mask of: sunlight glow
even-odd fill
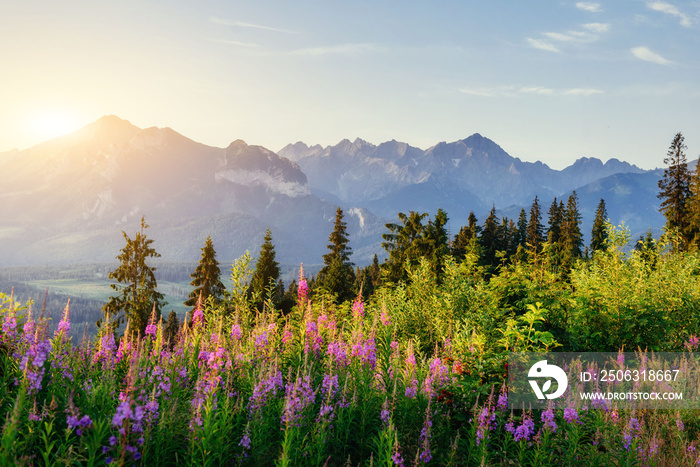
[[[36,114],[30,121],[31,132],[41,141],[45,141],[71,132],[77,130],[80,126],[77,119],[69,113],[64,111],[47,111]]]

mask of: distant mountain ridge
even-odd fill
[[[450,143],[443,142],[424,150],[394,140],[376,146],[358,138],[353,143],[346,139],[336,145],[323,148],[318,145],[310,147],[300,142],[282,148],[278,154],[296,162],[307,175],[312,192],[331,195],[343,202],[376,207],[378,215],[392,216],[393,203],[382,202],[383,198],[392,197],[399,191],[435,192],[433,208],[453,204],[455,196],[470,200],[471,209],[482,210],[495,206],[521,205],[531,202],[535,195],[546,198],[557,196],[598,179],[618,173],[644,173],[645,171],[631,164],[613,158],[605,163],[595,158],[582,158],[563,170],[557,171],[540,162],[526,162],[511,156],[493,141],[476,133],[468,138]],[[429,186],[444,188],[442,197],[437,193],[441,190],[425,188]]]
[[[149,234],[166,261],[197,261],[206,236],[211,234],[220,259],[231,260],[248,250],[256,254],[266,227],[271,227],[279,261],[290,263],[322,261],[337,205],[344,207],[355,263],[366,264],[375,252],[380,254],[385,222],[394,220],[398,212],[419,211],[434,214],[439,207],[446,210],[456,228],[463,224],[472,209],[482,222],[493,204],[510,218],[538,195],[546,213],[546,202],[578,190],[586,233],[599,194],[608,201],[612,222],[629,219],[633,229],[660,228],[656,182],[661,175],[615,159],[604,162],[594,158],[582,158],[563,170],[554,170],[540,162],[522,162],[479,133],[452,143],[441,142],[425,150],[394,140],[375,145],[358,138],[325,147],[293,143],[276,152],[237,139],[224,149],[198,143],[169,128],[139,128],[115,116],[106,116],[74,133],[54,139],[25,150],[0,153],[0,210],[0,265],[99,262],[113,261],[123,243],[121,229],[133,235],[143,214],[151,227]]]

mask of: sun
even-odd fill
[[[30,123],[31,131],[36,139],[40,141],[45,141],[74,131],[78,129],[79,125],[76,117],[68,111],[55,110],[40,112],[34,115]]]

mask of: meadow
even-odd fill
[[[0,312],[0,412],[3,416],[0,444],[0,465],[434,465],[661,465],[699,465],[700,410],[647,410],[630,404],[568,407],[564,409],[507,409],[507,359],[509,352],[556,351],[604,351],[677,352],[692,358],[700,347],[700,255],[674,250],[672,242],[659,241],[653,249],[627,251],[625,233],[612,230],[609,248],[564,270],[546,247],[541,255],[503,265],[498,274],[486,274],[473,254],[462,260],[446,259],[440,281],[426,260],[408,270],[408,281],[380,287],[370,296],[336,304],[332,296],[310,291],[303,273],[299,276],[297,301],[290,314],[282,315],[269,300],[260,312],[239,296],[235,303],[200,303],[174,336],[167,336],[163,321],[152,316],[143,336],[110,326],[108,317],[95,338],[67,339],[71,329],[70,306],[66,306],[59,323],[50,322],[40,310],[2,294]]]

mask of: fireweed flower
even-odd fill
[[[205,321],[204,316],[203,310],[199,307],[197,307],[194,312],[193,317],[193,327],[195,328],[203,326]]]
[[[233,324],[231,330],[231,338],[236,340],[240,340],[242,336],[242,332],[241,328],[239,324]]]
[[[345,343],[339,341],[337,342],[330,342],[327,347],[327,354],[332,357],[336,364],[340,366],[344,366],[348,364],[348,360],[347,347]]]
[[[292,424],[298,422],[301,417],[302,411],[314,403],[315,399],[315,392],[311,386],[309,375],[302,377],[298,377],[294,383],[287,383],[286,388],[285,404],[283,414],[281,418],[281,424]]]
[[[676,421],[676,425],[679,431],[684,431],[684,425],[683,421],[679,418],[677,418]]]
[[[354,302],[353,301],[352,311],[353,315],[356,319],[360,319],[364,317],[365,313],[364,312],[364,304],[362,301],[358,300]]]
[[[495,412],[492,412],[492,409],[490,405],[485,405],[482,409],[479,414],[478,419],[478,423],[477,427],[476,438],[477,446],[479,446],[484,439],[488,438],[488,432],[496,427]]]
[[[282,374],[279,370],[276,374],[271,374],[266,378],[261,379],[254,387],[253,394],[249,399],[249,411],[252,413],[266,406],[269,398],[275,397],[278,390],[283,388]]]
[[[419,459],[424,463],[430,462],[432,458],[432,454],[430,448],[432,422],[427,416],[421,432],[420,438]],[[427,413],[429,417],[429,407]]]
[[[700,339],[699,337],[695,335],[691,335],[689,338],[688,342],[685,343],[685,346],[688,351],[698,348],[699,345],[700,347]]]
[[[550,429],[552,433],[556,433],[557,425],[555,421],[555,415],[553,410],[554,409],[550,408],[542,412],[541,416],[541,420],[544,424],[544,426]]]
[[[337,392],[339,386],[337,374],[326,374],[323,379],[321,389],[321,395],[325,398],[331,399],[330,398],[334,397]]]
[[[308,292],[308,287],[307,282],[304,276],[303,263],[301,263],[298,286],[297,290],[298,294],[298,303],[303,303],[307,300]]]
[[[578,411],[574,408],[568,407],[564,409],[564,415],[563,417],[566,422],[570,424],[575,423],[582,424],[582,423],[579,418]]]
[[[294,337],[292,332],[288,325],[284,328],[281,339],[283,343],[285,346],[290,343],[293,342],[293,337]]]
[[[497,410],[501,411],[503,412],[507,410],[508,402],[508,400],[506,388],[505,384],[504,384],[501,389],[496,406]]]
[[[64,311],[62,318],[54,335],[56,336],[62,332],[67,333],[70,331],[69,308],[70,300]]]
[[[17,324],[16,319],[13,312],[11,315],[5,317],[5,321],[3,323],[2,328],[4,336],[7,336],[10,340],[14,339],[16,331]]]
[[[418,383],[416,379],[414,378],[411,382],[411,384],[405,388],[405,397],[411,398],[411,399],[416,397],[417,393],[417,387]]]
[[[516,428],[514,433],[513,433],[515,441],[526,440],[524,441],[529,441],[531,437],[534,433],[534,422],[529,414],[524,416],[521,425]]]
[[[385,426],[388,427],[390,422],[391,414],[389,410],[388,400],[385,397],[385,400],[382,406],[382,409],[380,413],[380,417]]]
[[[640,431],[640,427],[638,419],[634,417],[631,417],[625,431],[623,438],[623,446],[629,451],[633,440],[637,439]]]

